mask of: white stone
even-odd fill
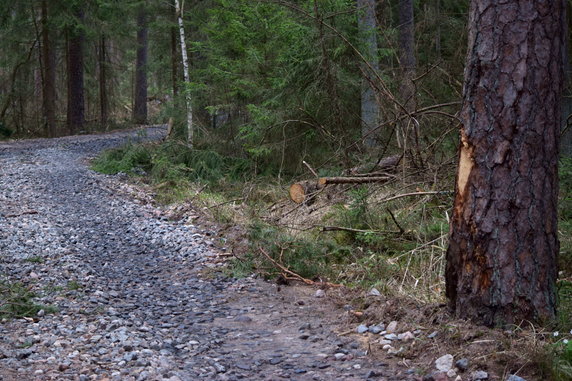
[[[449,354],[445,354],[447,355],[442,356],[435,361],[435,365],[436,369],[442,372],[447,372],[453,368],[453,356]]]
[[[397,330],[397,325],[398,325],[397,321],[391,321],[386,328],[387,333],[395,333]]]

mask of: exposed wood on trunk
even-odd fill
[[[181,11],[179,0],[174,0],[177,16],[179,28],[180,42],[183,65],[184,80],[187,85],[190,84],[189,63],[187,54],[186,45],[184,26],[182,14],[182,9]],[[191,149],[193,146],[193,136],[194,132],[193,119],[190,89],[188,87],[184,89],[186,103],[187,117],[187,144]]]

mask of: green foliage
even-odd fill
[[[34,303],[33,298],[36,296],[26,287],[19,283],[10,283],[2,281],[0,284],[0,318],[15,318],[36,316],[39,311],[43,309],[47,313],[53,313],[57,312],[57,308],[50,306],[46,306]]]
[[[258,259],[257,267],[269,276],[277,276],[281,271],[261,253],[262,249],[275,261],[301,276],[310,279],[317,277],[331,275],[329,269],[331,264],[344,262],[346,258],[350,257],[350,247],[338,245],[333,240],[318,240],[295,237],[286,233],[275,227],[258,222],[251,225],[249,231],[249,240],[251,244],[251,256]]]
[[[147,167],[151,164],[151,154],[148,148],[143,145],[128,144],[122,147],[106,151],[95,160],[92,164],[92,168],[96,171],[106,174],[116,174],[120,172],[127,173],[131,173],[134,168]]]
[[[172,141],[160,145],[152,144],[143,144],[139,145],[129,144],[120,148],[107,151],[94,160],[91,167],[96,171],[106,174],[115,174],[120,172],[129,173],[138,173],[142,170],[150,173],[151,178],[154,183],[170,182],[175,184],[181,181],[203,182],[213,184],[225,181],[243,181],[253,175],[254,170],[249,160],[233,157],[225,157],[212,150],[189,149],[186,145]]]

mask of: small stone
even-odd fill
[[[367,379],[382,377],[382,373],[371,370],[371,371],[368,372],[366,376]]]
[[[449,354],[445,354],[447,355],[442,356],[435,361],[435,368],[440,371],[445,373],[452,369],[453,365],[453,356]]]
[[[368,327],[365,325],[362,324],[360,325],[356,328],[357,333],[361,333],[360,334],[368,332]]]
[[[442,372],[436,372],[424,377],[423,376],[423,381],[449,381],[449,378],[446,373]]]
[[[456,377],[457,375],[457,371],[456,373],[455,369],[451,369],[447,372],[447,376],[450,377]]]
[[[368,295],[371,296],[381,296],[381,293],[376,288],[372,288],[369,292]]]
[[[414,334],[409,331],[406,332],[398,335],[398,339],[405,342],[410,341],[414,339],[416,339],[415,338]]]
[[[388,349],[387,353],[391,355],[394,355],[402,353],[405,350],[403,349],[405,348],[401,347],[397,350],[393,348],[389,349]]]
[[[248,323],[252,322],[252,318],[246,315],[241,315],[237,317],[234,320],[238,322]]]
[[[515,375],[509,375],[509,377],[505,380],[508,381],[526,381],[526,380],[519,376]]]
[[[392,344],[392,341],[391,340],[381,339],[380,341],[379,339],[379,344],[383,346],[383,345]]]
[[[240,362],[235,364],[236,367],[242,370],[251,370],[251,366],[245,363],[242,363]]]
[[[343,353],[338,353],[334,354],[335,359],[339,361],[344,360],[346,357],[347,356]]]
[[[384,338],[388,340],[397,340],[398,338],[397,334],[391,333],[389,334],[384,335]]]
[[[370,326],[368,330],[369,330],[370,333],[374,334],[378,334],[382,331],[381,327],[374,325],[372,326]]]
[[[386,328],[387,333],[393,333],[397,331],[397,325],[398,325],[397,321],[393,321],[389,323]]]
[[[472,373],[471,374],[471,378],[469,378],[473,381],[481,381],[488,380],[489,377],[487,372],[478,370]]]
[[[455,366],[462,372],[466,371],[468,369],[469,365],[469,360],[466,358],[461,358],[455,362]]]
[[[438,331],[435,331],[433,332],[427,336],[430,339],[434,338],[438,335]]]
[[[45,316],[45,310],[41,309],[37,312],[37,316],[39,317],[41,317]]]
[[[325,297],[325,291],[321,289],[319,289],[315,292],[314,297],[318,298],[322,298]]]
[[[277,357],[273,358],[271,358],[269,362],[272,365],[276,365],[282,362],[283,360],[281,358]]]

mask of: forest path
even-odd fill
[[[289,287],[278,289],[275,285],[251,278],[239,280],[229,279],[212,270],[220,265],[217,260],[218,251],[200,227],[169,221],[153,206],[133,199],[120,192],[121,182],[119,176],[104,176],[89,170],[87,159],[103,149],[131,140],[158,139],[166,132],[157,127],[139,131],[116,132],[108,134],[0,143],[0,281],[21,282],[35,292],[37,303],[58,308],[52,315],[47,307],[32,318],[0,321],[0,380],[269,380],[361,380],[368,379],[401,380],[414,378],[368,358],[358,343],[334,333],[335,316],[329,303],[314,298],[311,289]]]

